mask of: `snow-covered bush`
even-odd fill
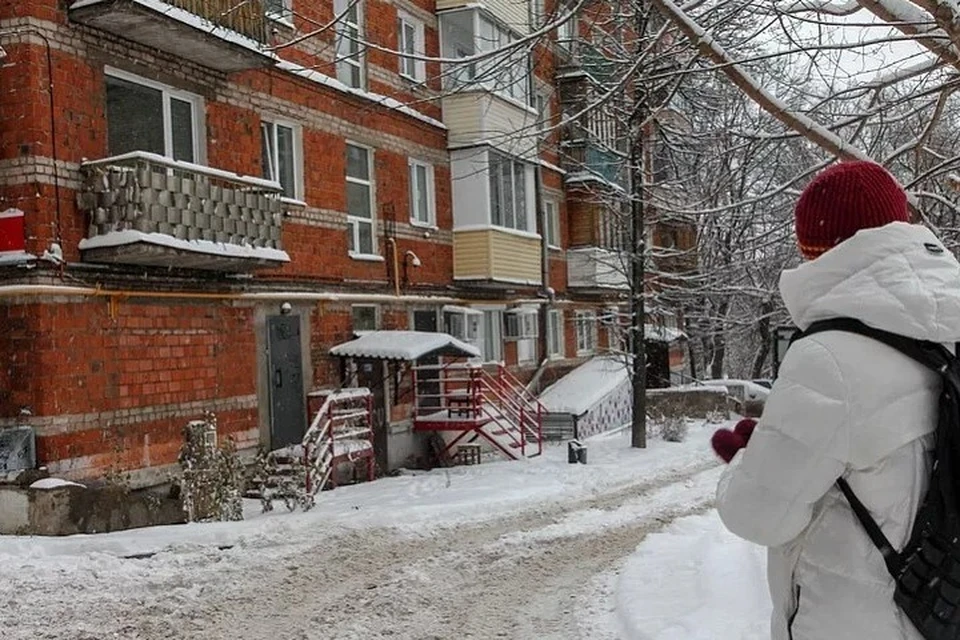
[[[181,491],[184,512],[188,521],[242,520],[242,496],[243,468],[238,458],[234,442],[228,438],[221,447],[217,447],[217,431],[216,416],[208,413],[204,420],[192,421],[184,428],[184,444],[180,452],[179,461],[182,470]]]
[[[728,419],[726,415],[722,412],[718,411],[711,411],[706,414],[706,422],[709,424],[720,424],[724,423]]]
[[[674,417],[663,419],[660,425],[660,433],[663,440],[669,442],[683,442],[686,437],[688,429],[688,424],[686,418]]]

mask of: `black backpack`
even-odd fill
[[[896,586],[894,600],[926,640],[960,640],[960,506],[957,501],[960,490],[960,393],[960,359],[940,344],[912,339],[873,328],[853,319],[838,318],[816,322],[806,330],[795,334],[791,342],[823,331],[841,331],[859,334],[886,344],[940,374],[942,381],[934,458],[928,490],[919,508],[909,540],[902,552],[894,549],[869,512],[841,476],[836,483],[874,544],[881,553]]]

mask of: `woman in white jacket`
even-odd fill
[[[772,640],[919,640],[920,636],[893,602],[894,585],[881,557],[834,483],[844,476],[895,547],[904,548],[927,484],[939,386],[934,373],[884,344],[851,333],[823,332],[797,342],[787,353],[759,424],[747,443],[729,431],[714,440],[720,454],[732,458],[719,483],[717,499],[721,519],[733,533],[768,548],[768,580],[773,603]],[[796,230],[801,251],[809,261],[781,276],[781,294],[795,324],[803,330],[817,320],[845,316],[906,337],[952,344],[960,342],[960,265],[927,228],[909,224],[906,196],[891,174],[873,163],[853,162],[837,164],[819,175],[802,194],[796,210]]]

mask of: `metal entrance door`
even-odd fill
[[[368,388],[372,394],[372,411],[371,418],[374,437],[374,451],[377,463],[383,473],[388,470],[388,449],[386,403],[384,364],[381,360],[356,359],[357,386]]]
[[[271,449],[276,449],[301,442],[305,433],[307,420],[302,359],[302,347],[300,329],[300,317],[296,315],[283,315],[267,317]]]
[[[417,413],[424,414],[437,410],[442,406],[439,396],[441,389],[439,381],[440,375],[439,370],[424,370],[417,373],[417,387],[414,391],[417,396],[423,394],[428,396],[419,400]],[[419,310],[413,312],[414,331],[433,332],[438,332],[437,313],[432,310]],[[430,366],[436,366],[439,362],[439,358],[434,357],[420,359],[416,364]]]

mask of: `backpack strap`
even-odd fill
[[[944,385],[956,383],[956,358],[948,349],[936,343],[909,338],[871,327],[858,320],[847,318],[834,318],[815,322],[803,331],[797,331],[790,340],[791,345],[796,341],[814,334],[829,331],[840,331],[862,335],[883,343],[940,374],[944,379]],[[866,508],[853,491],[845,479],[842,477],[837,479],[836,484],[845,497],[869,537],[881,554],[889,572],[897,580],[903,568],[903,558],[894,548]]]
[[[896,551],[869,512],[853,491],[845,479],[841,477],[837,479],[836,484],[846,498],[855,514],[871,540],[881,554],[889,572],[896,580],[902,571],[903,562],[900,554]]]

